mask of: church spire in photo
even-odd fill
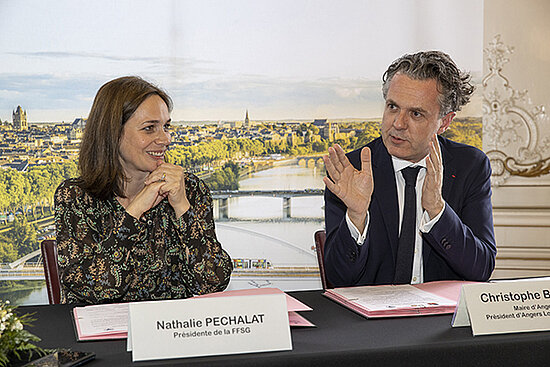
[[[25,130],[27,130],[28,127],[27,122],[27,115],[26,110],[25,112],[19,104],[15,111],[13,111],[12,116],[13,125],[15,129],[20,131]]]
[[[246,113],[244,124],[244,128],[246,129],[250,129],[250,122],[248,113],[248,109],[247,108]]]

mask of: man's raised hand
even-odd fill
[[[327,172],[330,177],[325,177],[323,180],[328,189],[338,197],[348,207],[348,215],[350,219],[361,233],[364,229],[366,217],[374,186],[371,163],[371,154],[370,149],[366,147],[361,150],[361,170],[355,169],[346,156],[342,148],[337,144],[329,148],[328,155],[323,156],[323,158]]]

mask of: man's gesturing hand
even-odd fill
[[[443,165],[439,143],[436,136],[435,133],[430,144],[430,150],[429,155],[426,160],[427,170],[426,177],[423,184],[422,193],[422,206],[427,212],[431,220],[440,213],[445,207],[445,203],[442,197]]]
[[[341,147],[336,144],[328,149],[328,156],[323,156],[326,169],[330,177],[325,177],[323,180],[329,190],[335,194],[348,208],[348,215],[350,219],[361,233],[364,229],[366,217],[374,186],[371,163],[371,154],[370,149],[366,147],[361,150],[361,171],[355,169],[349,161]]]

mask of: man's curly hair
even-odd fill
[[[455,112],[460,111],[461,107],[468,103],[475,87],[471,84],[471,75],[459,69],[449,55],[440,51],[425,51],[412,54],[407,54],[394,61],[385,72],[382,78],[383,84],[382,88],[384,99],[386,99],[391,80],[395,74],[400,73],[417,80],[435,79],[438,85],[440,110],[439,117],[441,118],[451,112]]]

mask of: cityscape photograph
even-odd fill
[[[42,240],[55,238],[53,196],[58,185],[65,179],[78,176],[78,155],[90,108],[97,89],[108,80],[125,75],[138,75],[162,87],[175,100],[170,131],[172,139],[166,159],[203,179],[212,191],[217,237],[231,257],[234,269],[228,289],[275,287],[288,290],[321,289],[313,233],[324,227],[323,179],[325,172],[322,157],[333,144],[339,144],[346,151],[357,149],[378,137],[383,105],[381,79],[387,65],[402,54],[422,49],[440,49],[452,55],[458,64],[471,71],[478,85],[482,71],[482,47],[471,47],[472,43],[482,44],[478,1],[470,0],[456,8],[462,24],[434,35],[427,31],[443,22],[433,10],[426,14],[426,25],[419,26],[400,13],[398,19],[379,19],[369,14],[391,14],[393,9],[409,6],[403,1],[335,2],[280,1],[260,4],[241,0],[233,2],[161,1],[153,5],[141,0],[74,4],[68,0],[46,5],[38,1],[4,5],[3,15],[26,14],[30,26],[23,29],[7,24],[0,38],[0,292],[0,298],[16,304],[39,304],[48,302],[39,247]],[[481,148],[481,99],[477,93],[467,109],[461,112],[443,136]],[[43,14],[64,10],[57,23],[43,27]],[[86,19],[89,24],[73,24],[75,17]],[[105,7],[112,8],[113,17],[105,16]],[[139,19],[156,19],[154,26]]]

